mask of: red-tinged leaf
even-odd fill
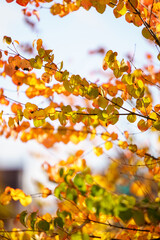
[[[129,61],[127,61],[128,68],[127,73],[129,73],[130,75],[131,71],[131,65]]]
[[[0,60],[2,57],[2,52],[0,50]]]
[[[84,9],[89,10],[91,8],[92,4],[90,0],[81,0],[81,5]]]
[[[148,122],[147,121],[145,122],[142,118],[138,123],[137,125],[139,129],[143,132],[147,130],[148,130],[149,126],[148,127]]]
[[[6,0],[7,3],[10,3],[14,1],[15,0]]]
[[[17,113],[17,110],[20,109],[22,110],[22,108],[21,104],[13,103],[11,107],[11,111],[14,113]]]
[[[112,133],[110,136],[112,139],[113,140],[117,140],[118,138],[118,137],[117,133],[113,132]]]
[[[4,53],[7,57],[8,55],[8,51],[6,50],[5,49]]]
[[[158,113],[160,110],[160,104],[158,104],[154,106],[155,113],[156,111]]]
[[[24,6],[28,6],[26,5],[31,1],[29,0],[16,0],[16,3],[20,5],[26,7]]]
[[[118,91],[117,87],[112,85],[110,86],[109,86],[108,90],[107,90],[109,95],[112,96],[116,96],[116,95]]]
[[[48,73],[46,72],[42,74],[41,79],[42,81],[46,83],[50,83],[52,80],[52,76]]]
[[[132,12],[135,12],[136,7],[137,9],[138,4],[138,0],[128,0],[126,4],[127,9]]]
[[[20,63],[19,65],[22,70],[26,71],[30,71],[34,68],[31,67],[30,61],[29,61],[26,59],[22,59],[21,58]]]

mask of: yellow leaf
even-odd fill
[[[107,139],[108,141],[108,139],[110,136],[111,135],[107,132],[101,134],[101,138],[106,141]]]
[[[156,32],[159,33],[160,33],[160,24],[157,24],[156,28]]]
[[[42,216],[43,220],[46,220],[47,222],[51,222],[52,218],[52,216],[48,213],[46,213],[46,214]]]
[[[138,181],[134,181],[136,182],[133,182],[130,188],[131,193],[133,193],[135,195],[139,197],[143,197],[149,190],[149,186],[146,186],[145,184]]]
[[[105,146],[106,150],[110,150],[113,146],[113,143],[109,141],[105,143]]]
[[[11,196],[14,201],[16,201],[20,199],[25,197],[25,196],[24,192],[20,189],[13,189],[12,187],[11,192]]]
[[[30,195],[26,195],[25,197],[21,198],[20,199],[21,206],[22,205],[25,207],[29,205],[30,203],[31,205],[32,199]]]
[[[98,156],[102,155],[103,153],[103,148],[99,147],[93,147],[93,152]]]

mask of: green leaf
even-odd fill
[[[93,183],[93,179],[91,175],[90,174],[86,174],[85,179],[88,184],[92,184]]]
[[[89,235],[84,233],[83,234],[79,232],[75,233],[71,235],[71,240],[89,240]]]
[[[57,227],[63,228],[64,223],[62,218],[60,217],[56,217],[54,220],[54,226]]]
[[[66,192],[67,186],[68,185],[64,182],[61,183],[55,188],[54,193],[55,197],[59,198],[60,200],[61,198],[61,192]]]
[[[98,88],[93,87],[89,87],[88,90],[88,94],[91,99],[94,99],[98,97],[99,93]]]
[[[90,198],[88,198],[85,200],[87,208],[91,211],[95,212],[96,210],[96,208],[94,206],[94,201]]]
[[[127,211],[121,211],[119,214],[119,216],[124,222],[128,222],[132,217],[132,210],[130,209],[125,210]]]
[[[34,224],[35,226],[37,212],[33,212],[33,214],[32,212],[30,216],[29,216],[31,228],[34,230]]]
[[[59,171],[60,178],[61,177],[63,177],[64,172],[64,168],[60,168]]]
[[[133,218],[135,222],[138,226],[141,226],[145,224],[145,221],[143,212],[139,210],[135,210],[133,213]]]
[[[27,211],[23,211],[24,212],[21,212],[20,217],[20,221],[26,228],[26,221]]]
[[[40,57],[44,57],[45,53],[45,50],[42,48],[41,47],[38,51],[38,53]]]
[[[66,117],[64,113],[63,112],[59,112],[58,117],[58,119],[61,125],[65,126],[66,124]]]
[[[158,224],[160,221],[160,213],[159,209],[155,209],[149,208],[147,209],[148,215],[148,216],[151,221],[154,225]]]
[[[41,69],[42,67],[43,62],[41,58],[37,55],[35,58],[32,58],[28,61],[30,61],[31,67],[38,69]]]
[[[74,181],[75,187],[76,185],[78,189],[83,193],[87,192],[86,191],[86,186],[84,180],[84,178],[80,175],[82,174],[77,174],[75,177],[73,183]]]
[[[103,195],[105,190],[99,186],[97,185],[93,185],[91,189],[91,195],[94,196],[102,196]]]
[[[50,227],[50,224],[45,220],[40,220],[37,224],[38,229],[42,231],[48,231]]]
[[[67,211],[61,211],[63,212],[58,211],[57,213],[58,217],[62,218],[64,223],[66,218],[68,215],[71,221],[72,218],[71,213]]]
[[[148,97],[143,97],[142,102],[145,108],[146,108],[150,105],[151,101],[152,100]]]
[[[66,194],[66,198],[69,200],[71,200],[75,202],[76,204],[78,197],[77,191],[73,188],[71,189],[72,188],[67,188]]]
[[[63,84],[65,89],[69,92],[72,93],[74,91],[75,87],[75,85],[69,83],[71,82],[67,80],[64,80]]]

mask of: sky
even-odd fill
[[[21,11],[22,7],[13,2],[9,4],[4,0],[1,0],[0,9],[0,48],[5,50],[5,47],[2,40],[4,35],[12,37],[13,40],[17,40],[21,43],[32,43],[35,39],[42,38],[45,47],[54,50],[55,58],[55,62],[64,62],[64,68],[68,69],[70,73],[78,74],[94,82],[98,78],[92,71],[102,70],[102,64],[103,56],[99,55],[89,55],[88,51],[97,49],[99,47],[104,47],[107,51],[111,49],[118,52],[119,59],[125,58],[128,53],[135,56],[136,67],[142,66],[145,62],[145,54],[149,52],[154,55],[157,55],[157,50],[154,45],[149,44],[141,35],[141,27],[138,28],[125,22],[124,17],[117,19],[113,16],[112,9],[108,7],[105,13],[101,15],[94,9],[87,11],[82,9],[77,12],[72,13],[63,18],[51,15],[48,9],[40,9],[40,19],[39,23],[34,15],[33,19],[35,23],[37,23],[36,29],[31,29],[26,23],[25,25],[24,17]],[[41,159],[53,157],[57,161],[64,156],[55,151],[45,149],[34,142],[31,142],[24,144],[19,141],[7,140],[1,137],[0,141],[1,151],[1,166],[6,167],[6,165],[14,166],[16,165],[32,165],[32,161],[28,154],[34,150],[42,153],[45,157]],[[11,91],[7,93],[12,97],[12,93],[13,86],[8,84],[8,82],[4,79],[0,78],[0,87],[5,87]],[[37,160],[35,166],[40,169],[41,161]],[[63,152],[67,151],[67,147],[64,145]],[[31,175],[33,175],[35,169],[32,169]],[[2,106],[0,106],[0,111],[2,110]]]

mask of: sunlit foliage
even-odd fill
[[[151,61],[151,54],[146,57],[149,61],[148,66],[143,68],[136,68],[131,60],[120,59],[117,52],[110,50],[106,52],[102,62],[102,69],[113,76],[101,84],[93,83],[79,75],[72,74],[63,67],[63,61],[58,65],[54,60],[54,51],[44,48],[43,39],[35,40],[32,45],[36,52],[30,59],[19,53],[18,48],[19,42],[8,36],[4,36],[3,40],[10,50],[0,50],[0,74],[6,81],[10,79],[17,88],[17,92],[21,91],[21,87],[25,87],[25,94],[28,99],[24,105],[4,93],[6,88],[0,88],[0,104],[4,105],[11,113],[3,111],[0,114],[0,134],[7,138],[12,137],[21,139],[23,143],[34,140],[48,148],[59,142],[66,144],[70,142],[76,144],[87,139],[93,143],[93,152],[97,158],[104,154],[111,163],[102,175],[93,173],[87,165],[84,151],[80,149],[76,153],[61,161],[53,166],[46,162],[42,166],[47,175],[50,182],[56,184],[55,188],[42,187],[39,197],[46,198],[54,195],[57,199],[57,212],[43,214],[39,212],[25,209],[16,216],[15,227],[11,230],[6,230],[2,219],[0,221],[0,239],[48,239],[62,240],[69,239],[73,240],[104,239],[160,239],[160,198],[159,192],[160,170],[159,164],[160,160],[158,153],[153,153],[149,146],[139,145],[129,130],[134,126],[140,134],[149,131],[157,136],[157,145],[160,131],[160,102],[154,95],[153,87],[160,88],[160,72]],[[35,15],[40,21],[39,9],[49,5],[50,13],[62,17],[74,11],[78,11],[82,7],[87,11],[92,7],[102,14],[108,6],[112,8],[116,19],[124,15],[127,22],[132,23],[137,27],[143,25],[142,35],[156,45],[158,51],[160,46],[160,2],[152,0],[121,0],[117,1],[101,0],[65,0],[61,2],[49,0],[16,0],[16,3],[24,7],[23,14],[27,16]],[[25,207],[31,204],[35,194],[26,194],[20,189],[14,189],[8,186],[0,196],[0,205],[8,205],[12,201],[19,201]],[[126,122],[126,130],[120,133],[115,130],[111,131],[109,127],[113,125],[118,126],[121,120]],[[36,102],[37,97],[42,97],[46,103],[42,108]],[[54,101],[54,95],[62,96],[62,101]],[[103,140],[103,144],[94,144],[94,139]],[[117,153],[117,157],[107,154],[112,150]],[[75,105],[73,99],[80,99],[79,105]],[[21,228],[17,227],[17,222],[21,223]],[[160,61],[160,52],[156,56]],[[9,3],[15,0],[5,0]],[[39,69],[41,76],[36,73]],[[68,99],[67,103],[63,99]],[[141,171],[142,167],[146,171]],[[30,10],[31,5],[34,9]]]

